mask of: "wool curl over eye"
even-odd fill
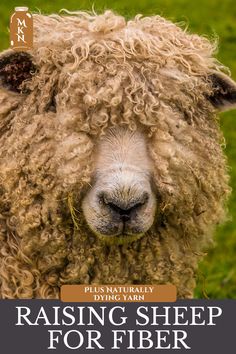
[[[230,192],[225,158],[222,151],[223,139],[213,107],[206,97],[211,96],[213,90],[208,78],[209,71],[222,71],[223,67],[213,56],[217,45],[206,38],[191,34],[159,16],[145,17],[138,16],[128,21],[110,11],[100,15],[81,12],[50,16],[34,15],[34,47],[31,52],[37,72],[20,85],[26,94],[10,92],[0,87],[0,225],[0,294],[2,298],[58,298],[60,286],[66,284],[153,284],[173,283],[177,286],[179,299],[193,297],[197,265],[211,243],[214,227],[225,219],[225,204]],[[146,135],[147,145],[154,167],[153,181],[158,192],[159,213],[153,226],[142,238],[129,244],[117,245],[106,245],[88,229],[81,207],[81,200],[90,186],[97,141],[109,128],[120,125],[132,130],[141,129]],[[49,110],[52,100],[57,109]]]

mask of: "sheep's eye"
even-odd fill
[[[47,107],[47,111],[52,112],[54,112],[55,114],[56,110],[56,103],[55,94],[53,94],[51,100],[48,105]]]
[[[30,79],[36,71],[36,67],[32,62],[32,57],[28,53],[22,52],[17,53],[11,53],[0,58],[0,87],[3,87],[14,92],[22,92],[21,86],[24,81]]]

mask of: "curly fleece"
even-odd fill
[[[100,15],[78,12],[63,16],[55,15],[48,16],[34,15],[35,46],[30,52],[37,70],[32,79],[22,83],[22,93],[14,93],[6,89],[0,89],[0,225],[0,264],[1,298],[58,298],[61,284],[154,284],[171,283],[177,286],[179,299],[193,297],[197,266],[205,251],[211,245],[214,227],[225,219],[225,203],[230,192],[226,162],[222,149],[224,142],[214,110],[207,98],[213,91],[209,77],[210,72],[225,70],[213,56],[217,45],[206,38],[191,34],[159,16],[145,17],[138,16],[128,21],[110,11]],[[89,230],[84,219],[81,207],[81,200],[90,186],[93,167],[93,158],[98,139],[111,127],[118,125],[132,130],[140,129],[146,133],[148,149],[154,168],[154,180],[159,208],[155,223],[143,237],[129,244],[119,245],[106,245]],[[67,205],[73,195],[73,214]],[[12,53],[8,50],[0,56]],[[77,223],[73,222],[75,212]]]

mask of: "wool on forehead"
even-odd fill
[[[35,45],[32,53],[35,61],[42,69],[31,84],[31,89],[43,85],[46,93],[39,93],[38,98],[41,110],[46,104],[51,92],[56,88],[57,93],[58,112],[62,111],[61,122],[68,126],[73,124],[74,115],[79,116],[77,120],[79,128],[92,134],[105,129],[109,124],[126,123],[134,130],[138,121],[148,126],[154,126],[168,111],[181,112],[191,119],[195,115],[209,110],[205,98],[211,92],[212,88],[208,80],[210,70],[219,70],[223,67],[212,56],[216,48],[216,43],[202,37],[188,33],[184,30],[159,16],[145,17],[137,16],[132,20],[128,21],[110,11],[106,11],[103,15],[96,15],[80,12],[73,13],[69,16],[60,16],[56,15],[46,16],[34,15],[35,33]],[[192,105],[193,99],[197,105]]]

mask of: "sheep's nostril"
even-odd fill
[[[134,211],[135,207],[135,206],[132,207],[128,209],[124,208],[126,209],[124,209],[120,207],[116,204],[113,202],[108,202],[107,204],[111,210],[115,211],[116,213],[120,215],[122,220],[124,221],[128,221],[130,219],[130,215],[133,209]]]
[[[126,222],[130,220],[132,214],[144,205],[146,204],[149,198],[147,193],[145,192],[134,199],[134,197],[127,199],[117,199],[112,196],[107,194],[108,193],[104,193],[102,197],[103,203],[108,207],[114,212],[119,215],[122,221]]]

